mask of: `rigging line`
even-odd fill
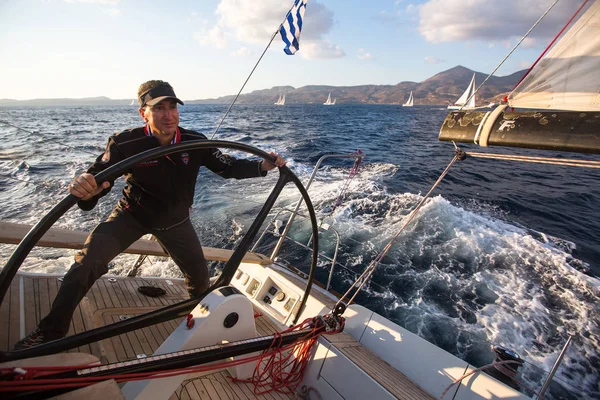
[[[229,113],[235,103],[241,94],[242,91],[261,61],[263,57],[269,48],[277,34],[278,34],[283,24],[287,19],[291,12],[295,4],[295,2],[287,13],[286,16],[276,31],[272,35],[266,47],[263,51],[256,63],[235,97],[232,101],[219,123],[212,135],[210,140],[212,140],[222,125],[225,119]]]
[[[53,140],[53,142],[58,144],[72,149],[78,151],[84,152],[92,155],[95,157],[99,156],[98,155],[97,153],[93,153],[86,150],[78,149],[72,146],[62,143],[61,142],[57,140]],[[28,133],[33,135],[37,134],[34,132],[15,125],[3,120],[0,120],[0,123],[10,126],[17,129]]]
[[[541,370],[547,374],[549,372],[532,361],[531,362],[524,358],[522,359],[523,363],[535,369]],[[353,270],[345,264],[342,264],[336,261],[336,266],[337,266],[357,277],[359,276],[359,273]],[[384,292],[391,289],[375,281],[371,281],[370,284],[378,287]],[[478,339],[478,341],[491,345],[495,345],[499,342],[493,342],[489,340],[485,339]],[[563,380],[559,377],[554,376],[554,380],[559,381],[567,385],[567,386],[574,387],[573,385]],[[458,328],[459,332],[471,333],[471,331],[464,329]],[[272,232],[267,232],[272,235]],[[292,243],[300,244],[296,242]],[[361,242],[356,241],[360,244]],[[580,335],[579,337],[583,339]],[[402,327],[406,328],[405,326]]]
[[[301,213],[290,208],[284,207],[280,207],[281,209],[297,216],[304,217],[302,218],[308,219],[308,216],[301,214]],[[352,241],[358,244],[364,244],[364,241],[360,241],[352,238],[350,237],[345,237],[344,240],[347,240]],[[267,224],[273,224],[275,220],[271,218],[271,221]],[[294,205],[298,203],[294,203],[290,205],[292,206],[296,206]],[[326,201],[324,201],[319,204],[321,205]],[[326,219],[327,216],[322,217]],[[320,224],[319,227],[321,226]]]
[[[360,276],[340,298],[333,309],[335,310],[349,294],[353,288],[357,286],[360,281],[360,285],[356,290],[351,298],[349,299],[348,304],[352,303],[357,294],[361,291],[365,284],[373,274],[377,265],[382,261],[384,257],[388,252],[395,241],[405,228],[412,220],[427,200],[433,191],[439,184],[447,174],[454,163],[458,160],[463,160],[466,154],[455,145],[455,155],[444,171],[442,173],[428,192],[406,218],[403,223],[400,229],[387,244],[382,251],[371,263]]]
[[[360,149],[354,154],[357,154],[357,157],[349,173],[349,175],[344,182],[339,194],[335,202],[333,207],[329,213],[322,218],[319,227],[321,226],[326,218],[331,216],[339,205],[341,205],[344,196],[351,182],[357,173],[362,160],[361,154],[362,154]]]
[[[476,152],[467,152],[467,155],[477,158],[492,159],[535,163],[567,166],[582,167],[587,168],[600,169],[600,162],[596,161],[588,160],[564,159],[527,156],[522,156],[503,154],[480,153]]]
[[[360,272],[355,271],[350,267],[348,265],[348,261],[344,264],[343,264],[336,260],[335,266],[339,267],[352,275],[356,280],[360,276]],[[371,281],[371,284],[376,286],[380,288],[382,292],[389,291],[389,287],[384,286],[376,281]],[[302,247],[310,250],[312,249],[303,244],[287,238],[289,240],[294,244]],[[322,252],[320,252],[319,255],[329,261],[332,261],[332,259]],[[353,239],[349,239],[359,244],[365,244],[362,242],[360,242]],[[270,235],[275,235],[271,232],[266,232]],[[299,271],[304,274],[306,274],[302,271]]]
[[[352,270],[348,265],[348,261],[344,264],[336,260],[335,265],[347,271],[356,277],[359,277],[359,272]],[[312,250],[312,248],[289,238],[286,239],[290,240],[294,244],[302,247],[306,249]],[[329,261],[333,260],[324,253],[324,252],[320,252],[319,255]],[[376,282],[371,282],[383,290],[388,290],[388,288]],[[274,236],[276,235],[272,232],[268,231],[267,234]],[[353,239],[349,239],[354,241],[359,244],[363,244],[363,242],[360,242]]]
[[[555,0],[546,11],[536,22],[525,34],[519,41],[504,58],[499,64],[485,79],[476,89],[472,94],[466,101],[465,104],[456,112],[460,112],[464,106],[465,106],[478,91],[500,67],[516,49],[521,43],[529,34],[541,21],[556,4],[559,0]]]

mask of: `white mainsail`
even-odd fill
[[[460,109],[467,110],[475,108],[475,97],[474,93],[475,87],[475,72],[469,85],[465,91],[453,105],[449,105],[447,109]]]
[[[520,108],[546,109],[572,111],[600,111],[600,72],[599,68],[600,46],[600,0],[595,0],[589,8],[540,61],[527,76],[508,97],[509,107]]]
[[[281,95],[280,95],[278,100],[273,104],[276,105],[285,105],[285,93]]]
[[[135,104],[135,100],[132,100],[130,104],[130,106],[136,105]]]
[[[412,107],[414,103],[413,93],[411,90],[408,101],[401,106],[405,107]]]
[[[325,103],[322,104],[327,105],[334,105],[335,103],[335,99],[333,102],[331,99],[331,94],[329,93],[328,97]]]

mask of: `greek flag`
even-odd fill
[[[295,2],[288,14],[280,29],[280,34],[285,44],[284,52],[289,55],[292,55],[299,50],[299,40],[302,27],[304,12],[305,12],[307,0],[295,0]]]

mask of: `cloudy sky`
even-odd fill
[[[0,0],[0,98],[18,99],[105,96],[115,99],[133,99],[140,83],[150,79],[168,80],[182,99],[202,99],[237,93],[292,4],[293,0],[173,0],[169,1],[137,0]],[[308,0],[299,52],[293,56],[284,55],[282,40],[277,35],[243,92],[285,85],[299,87],[311,84],[345,86],[368,84],[395,84],[402,81],[420,82],[437,73],[459,65],[484,73],[490,73],[524,34],[555,0],[498,1],[494,0]],[[506,75],[527,67],[532,63],[579,6],[583,0],[560,0],[496,74]]]

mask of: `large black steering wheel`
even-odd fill
[[[312,203],[306,190],[297,176],[284,166],[279,168],[280,174],[277,182],[256,218],[226,264],[216,282],[201,296],[178,303],[135,317],[24,350],[8,352],[0,352],[0,362],[15,360],[57,353],[117,335],[187,315],[208,293],[215,289],[229,284],[244,256],[285,185],[292,181],[300,192],[309,212],[314,243],[310,270],[306,289],[298,310],[303,310],[312,286],[318,258],[318,224]],[[274,162],[276,157],[249,145],[226,141],[194,140],[148,150],[120,162],[95,175],[97,182],[114,180],[139,163],[177,152],[213,148],[222,148],[243,151]],[[19,268],[31,250],[52,225],[80,199],[70,194],[60,202],[31,229],[16,248],[0,273],[0,304],[1,304]],[[300,315],[299,311],[293,323],[296,323]]]

